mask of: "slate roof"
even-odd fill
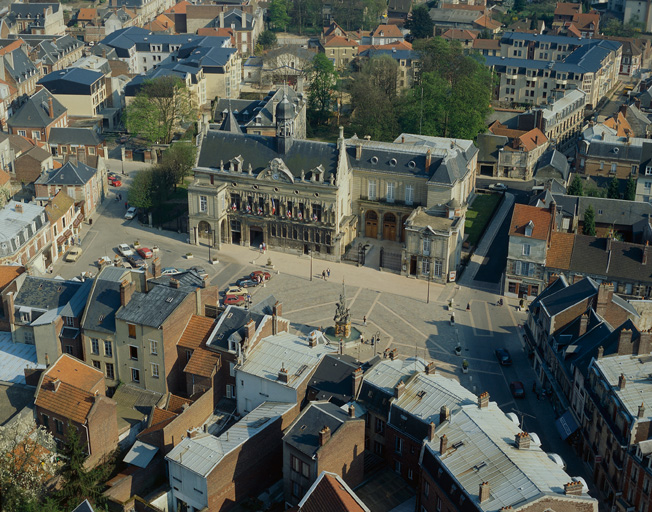
[[[559,209],[560,206],[564,216],[573,216],[577,213],[580,221],[583,221],[585,211],[589,205],[593,207],[595,214],[595,220],[596,224],[626,225],[633,225],[642,220],[646,221],[648,216],[652,216],[652,204],[644,202],[592,197],[584,197],[570,196],[559,194],[552,195]]]
[[[129,271],[124,268],[107,266],[95,278],[88,302],[82,320],[82,328],[86,330],[103,332],[108,334],[115,333],[115,314],[121,306],[120,297],[120,285]]]
[[[322,471],[318,478],[304,496],[298,505],[300,512],[368,512],[370,511],[348,486],[346,483],[339,475]]]
[[[540,304],[545,298],[550,296],[557,292],[566,288],[570,285],[563,274],[560,274],[557,278],[544,289],[530,304],[529,310],[530,308],[531,312],[536,306],[540,306]]]
[[[556,315],[564,311],[572,306],[581,302],[597,294],[598,286],[596,282],[591,278],[585,277],[579,281],[544,297],[539,300],[540,303],[546,310],[551,317]]]
[[[310,402],[310,403],[287,430],[283,438],[283,441],[307,456],[312,457],[316,454],[320,447],[319,442],[319,432],[325,425],[331,430],[331,436],[334,436],[339,427],[348,421],[356,421],[356,418],[350,418],[347,412],[334,404],[329,402]]]
[[[192,288],[183,286],[177,289],[165,286],[156,286],[146,293],[135,292],[127,305],[120,308],[115,317],[126,322],[158,328],[163,324],[174,311],[193,290]]]
[[[93,146],[99,146],[104,141],[95,130],[88,128],[81,128],[67,127],[63,128],[53,127],[50,131],[50,135],[48,139],[48,144],[53,145],[59,144],[64,145],[70,144],[74,145]]]
[[[479,150],[478,158],[478,162],[498,163],[499,150],[509,143],[509,138],[505,136],[488,133],[483,133],[478,135],[476,142]]]
[[[61,116],[68,111],[47,89],[41,89],[28,99],[8,121],[8,126],[15,127],[39,128],[48,126],[53,123]],[[50,118],[49,111],[49,99],[52,97],[54,116]]]
[[[49,152],[38,146],[33,146],[25,152],[18,157],[19,159],[24,157],[28,157],[33,159],[39,162],[43,162],[48,159],[52,156]],[[42,174],[37,180],[42,177]]]
[[[309,394],[312,400],[323,401],[329,401],[339,406],[346,404],[353,398],[353,372],[361,366],[353,357],[345,355],[335,354],[327,354],[319,365],[312,376],[308,385]]]
[[[310,171],[320,165],[324,166],[326,182],[331,175],[335,175],[337,167],[337,148],[336,144],[305,140],[294,140],[287,154],[282,154],[277,152],[275,137],[269,137],[247,134],[238,134],[214,130],[209,130],[202,143],[198,160],[198,167],[219,169],[221,159],[226,164],[237,156],[242,156],[244,160],[243,166],[246,170],[251,163],[253,173],[257,174],[267,168],[272,159],[281,158],[294,177],[299,178],[303,169],[308,179],[311,175]]]
[[[303,101],[292,88],[280,88],[278,89],[269,91],[264,99],[260,100],[230,99],[222,99],[218,100],[214,113],[214,118],[217,120],[231,112],[240,126],[254,126],[275,127],[275,105],[282,100],[283,96],[286,96],[288,100],[295,105],[295,111],[299,111],[298,104]]]
[[[148,279],[148,283],[155,286],[170,286],[171,281],[173,280],[179,281],[180,285],[185,287],[200,288],[204,287],[205,282],[198,272],[191,269],[189,269],[175,275],[171,275],[161,276],[157,278]]]
[[[244,338],[244,332],[245,326],[250,320],[254,320],[257,329],[264,317],[261,313],[231,305],[230,304],[219,318],[215,327],[206,343],[208,348],[228,350],[229,346],[229,339],[233,339],[236,343],[240,343]]]
[[[547,151],[538,159],[535,171],[535,177],[541,177],[547,169],[548,166],[558,172],[564,180],[568,180],[570,170],[570,166],[566,157],[564,154],[554,149]]]
[[[97,172],[97,169],[89,166],[84,163],[74,160],[69,160],[61,167],[56,169],[52,169],[44,173],[36,180],[35,184],[54,185],[83,185],[89,182]]]
[[[537,208],[532,206],[515,203],[509,232],[509,236],[520,236],[525,237],[525,230],[527,225],[531,222],[533,223],[533,229],[532,234],[529,238],[543,240],[547,240],[551,225],[552,219],[551,213],[547,209]]]
[[[91,86],[97,82],[102,80],[104,76],[102,73],[83,68],[74,67],[51,72],[40,79],[38,83],[48,89],[52,94],[59,95],[91,95]]]
[[[11,200],[0,212],[0,248],[2,254],[10,254],[26,243],[35,234],[33,225],[36,227],[36,232],[42,228],[46,222],[45,211],[44,207],[30,203],[22,203],[22,213],[16,211],[17,202]]]
[[[69,281],[32,276],[27,276],[14,300],[15,307],[21,307],[22,306],[44,311],[65,307],[84,283],[76,281]]]
[[[72,511],[75,512],[94,512],[94,510],[86,498],[80,505],[79,505]]]

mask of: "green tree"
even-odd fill
[[[590,204],[584,212],[583,235],[596,236],[595,219],[595,213],[593,208]]]
[[[286,31],[291,19],[288,13],[288,2],[285,0],[271,0],[268,6],[268,13],[271,26],[277,30]]]
[[[154,182],[153,177],[153,173],[151,169],[147,169],[138,172],[134,177],[131,185],[128,191],[128,201],[130,205],[140,208],[144,210],[150,210],[153,206],[153,188]]]
[[[137,134],[154,144],[158,143],[169,144],[173,137],[176,129],[186,122],[195,120],[198,114],[194,108],[190,92],[183,81],[177,76],[164,76],[151,80],[145,81],[132,103],[126,108],[125,117],[125,123],[129,131]]]
[[[630,177],[627,182],[626,184],[626,188],[624,198],[625,200],[634,201],[636,198],[636,180],[632,177]]]
[[[567,191],[567,195],[578,196],[584,196],[583,187],[583,183],[581,179],[578,175],[575,175]]]
[[[170,172],[174,181],[174,187],[176,190],[176,184],[183,182],[184,178],[188,176],[194,167],[197,151],[196,146],[191,143],[178,142],[171,145],[163,154],[161,165]]]
[[[604,35],[621,37],[634,38],[639,37],[644,28],[644,24],[636,21],[634,21],[627,23],[622,23],[618,18],[612,18],[601,26],[601,31]]]
[[[608,198],[616,199],[620,199],[620,195],[619,188],[620,190],[619,181],[615,176],[610,182],[608,186],[607,195]]]
[[[389,56],[385,55],[380,57],[374,57],[367,61],[360,72],[354,74],[350,89],[353,116],[352,129],[362,135],[369,135],[375,140],[393,140],[398,130],[397,116],[395,110],[397,93],[398,63]]]
[[[261,33],[259,37],[258,42],[264,49],[269,49],[275,47],[277,44],[277,37],[272,31],[266,30]]]
[[[319,125],[324,124],[328,121],[334,102],[334,94],[338,76],[333,64],[323,53],[318,53],[313,59],[310,74],[310,81],[308,103],[308,117],[315,123]]]
[[[412,39],[424,39],[433,37],[434,26],[434,22],[430,16],[427,5],[421,4],[414,7],[410,16],[405,24],[405,28],[410,29],[410,35]]]
[[[522,12],[524,9],[526,5],[526,1],[524,0],[514,0],[513,10],[517,13]]]

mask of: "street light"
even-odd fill
[[[313,279],[313,253],[312,249],[309,250],[310,258],[310,281],[314,280]]]
[[[210,225],[209,223],[208,228],[205,232],[208,236],[208,249],[209,247],[208,256],[209,262],[213,261],[212,260],[211,255],[211,249],[213,240],[212,239],[212,230]]]
[[[427,255],[425,250],[423,251],[424,257],[428,257],[429,264],[428,266],[427,287],[427,304],[429,304],[430,294],[430,283],[432,275],[432,262],[430,259],[430,244],[433,239],[429,236],[424,236],[423,241],[428,241],[428,248]]]

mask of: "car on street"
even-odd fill
[[[121,255],[125,257],[132,256],[134,255],[134,252],[132,248],[127,244],[118,244],[118,251]]]
[[[161,274],[163,276],[168,276],[175,275],[180,273],[182,272],[178,269],[173,267],[166,267],[162,269]]]
[[[134,255],[127,257],[128,264],[129,263],[133,268],[140,269],[147,269],[148,266],[144,259],[140,258],[139,256]]]
[[[71,247],[64,257],[64,261],[69,262],[74,262],[78,260],[82,253],[83,252],[81,247]]]
[[[225,294],[226,296],[231,295],[245,296],[249,294],[250,293],[246,290],[238,286],[230,286],[226,289]]]
[[[258,286],[259,282],[253,279],[248,278],[250,277],[246,277],[241,279],[240,279],[235,283],[239,286],[243,288],[248,288]]]
[[[261,277],[265,280],[269,280],[271,278],[271,274],[270,273],[265,271],[257,270],[258,271],[253,271],[249,276],[249,278],[254,280],[258,277],[260,276]]]
[[[110,181],[118,178],[118,175],[116,173],[112,172],[107,172],[108,180]]]
[[[497,358],[499,363],[504,366],[512,365],[512,361],[511,356],[508,350],[504,348],[499,348],[495,350],[495,354]]]
[[[113,186],[117,187],[121,187],[122,183],[118,178],[111,179],[109,179],[109,183]]]
[[[137,208],[135,207],[130,207],[127,211],[124,216],[125,219],[130,220],[136,217],[137,212]]]
[[[230,305],[234,305],[239,306],[244,304],[245,302],[245,297],[241,295],[226,295],[223,302],[224,306]]]
[[[489,189],[500,191],[504,191],[508,189],[508,188],[505,184],[501,183],[497,183],[495,184],[491,184],[489,187]]]
[[[145,247],[140,247],[142,248],[137,249],[137,253],[144,259],[148,259],[153,257],[153,253],[152,252],[149,248]]]
[[[189,268],[189,269],[194,271],[202,278],[204,278],[208,276],[208,274],[203,267],[198,266],[194,266]]]
[[[510,389],[511,393],[514,398],[525,398],[525,391],[523,383],[520,381],[512,381],[510,384]]]

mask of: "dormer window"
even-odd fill
[[[525,227],[525,236],[527,237],[531,237],[532,235],[534,224],[532,221],[529,221],[527,225]]]

